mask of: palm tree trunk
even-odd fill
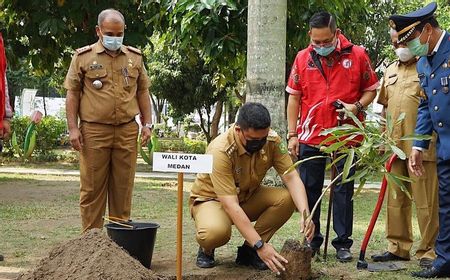
[[[246,84],[247,92],[246,101],[260,102],[268,108],[270,112],[272,120],[272,128],[281,135],[285,135],[286,126],[285,113],[285,80],[286,34],[287,0],[280,0],[276,1],[268,0],[249,0],[248,5],[248,31],[247,54],[247,80]]]

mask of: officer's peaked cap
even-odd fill
[[[398,43],[402,43],[413,34],[417,26],[425,20],[429,19],[429,18],[433,17],[434,13],[437,8],[436,2],[433,2],[418,10],[409,13],[404,15],[391,15],[389,18],[389,24],[392,28],[396,30],[398,34]]]

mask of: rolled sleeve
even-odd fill
[[[361,84],[360,88],[362,92],[367,91],[372,91],[376,90],[379,86],[380,85],[376,74],[373,70],[371,66],[371,62],[370,59],[365,51],[362,54],[362,58],[360,66],[362,78],[361,76]]]
[[[212,172],[210,176],[214,191],[217,196],[237,195],[236,187],[234,178],[233,173],[232,163],[231,159],[227,156],[225,152],[219,151],[212,151],[213,159],[213,168]]]
[[[285,144],[283,144],[280,138],[275,144],[276,145],[274,150],[273,161],[273,166],[279,175],[282,176],[286,170],[288,170],[293,164],[291,157],[289,156],[287,148]]]
[[[67,74],[64,83],[64,88],[68,90],[75,91],[81,91],[82,89],[82,79],[83,75],[81,70],[79,66],[79,58],[77,54],[74,54]]]
[[[301,90],[301,84],[300,80],[301,78],[299,72],[299,55],[297,55],[292,66],[291,72],[289,76],[288,83],[286,88],[286,92],[293,95],[300,95],[302,91]]]
[[[148,92],[150,85],[150,83],[147,71],[143,63],[142,62],[137,82],[137,94],[145,93]]]

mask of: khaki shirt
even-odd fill
[[[198,174],[191,191],[191,201],[202,201],[213,200],[220,196],[237,195],[240,203],[248,200],[260,184],[269,168],[273,166],[281,176],[293,163],[288,153],[285,145],[275,131],[270,130],[267,141],[262,150],[251,155],[247,153],[240,141],[233,125],[224,133],[220,135],[208,145],[206,153],[213,155],[213,169],[211,174]]]
[[[149,85],[149,80],[143,62],[141,52],[137,49],[127,46],[122,46],[119,54],[115,58],[106,53],[102,44],[99,40],[97,43],[76,50],[64,83],[64,87],[68,90],[81,92],[81,97],[79,109],[79,116],[82,121],[99,123],[117,125],[129,122],[140,112],[138,104],[137,95],[148,91]],[[94,81],[100,81],[103,87],[96,89],[93,85]]]
[[[405,112],[405,118],[400,124],[395,126],[391,135],[394,139],[398,139],[404,136],[414,134],[416,125],[418,107],[420,99],[423,94],[420,87],[418,75],[416,69],[416,62],[407,64],[396,61],[388,66],[385,72],[378,101],[378,103],[385,106],[386,113],[390,115],[393,121],[397,119],[401,113]],[[434,133],[433,138],[431,142],[430,149],[424,151],[424,160],[429,161],[436,161],[436,152],[435,148],[436,138]],[[409,156],[412,148],[412,141],[398,141],[396,145],[400,148]]]

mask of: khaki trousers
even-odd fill
[[[132,190],[134,182],[137,153],[137,146],[138,126],[136,122],[132,122],[117,126],[94,123],[82,122],[80,128],[84,143],[80,156],[80,207],[83,232],[92,228],[101,228],[103,225],[103,217],[105,213],[106,201],[108,201],[108,207],[109,215],[123,219],[129,219],[131,206]]]
[[[412,183],[405,183],[407,189],[412,196],[416,209],[418,222],[421,238],[416,254],[417,259],[426,258],[436,259],[436,255],[434,251],[435,240],[438,233],[438,184],[437,177],[436,162],[424,161],[425,172],[424,176],[418,177],[411,173],[407,167],[408,161],[398,160],[393,163],[391,172],[401,175],[409,177],[415,181]],[[413,244],[412,223],[412,202],[398,186],[393,186],[388,189],[386,234],[389,243],[388,251],[403,258],[410,258],[410,251]],[[394,198],[392,187],[395,188],[396,196]]]
[[[291,216],[295,208],[295,206],[287,189],[283,188],[267,187],[259,187],[249,199],[240,205],[248,217],[252,222],[256,221],[254,228],[265,242],[269,241],[273,235]],[[231,227],[233,223],[223,208],[220,202],[213,200],[203,202],[195,202],[190,210],[195,221],[197,241],[201,247],[208,251],[224,245],[228,242],[231,236]]]

